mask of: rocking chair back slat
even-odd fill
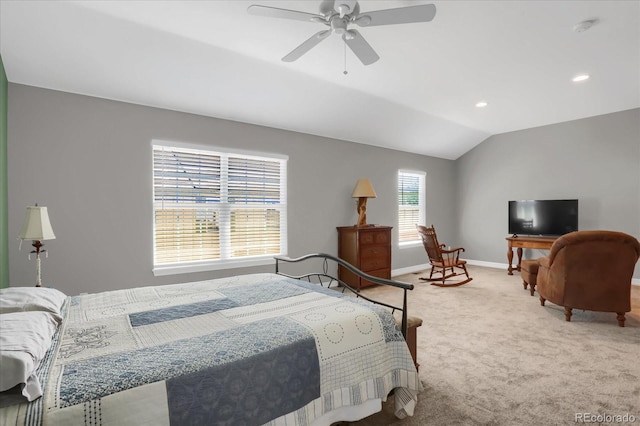
[[[440,245],[438,242],[437,237],[435,231],[433,227],[428,228],[426,227],[418,227],[418,231],[421,237],[424,247],[431,262],[442,262],[443,258]]]

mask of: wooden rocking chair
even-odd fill
[[[459,258],[460,252],[466,251],[462,247],[450,249],[445,249],[445,244],[439,244],[434,227],[428,227],[417,225],[416,227],[420,235],[431,265],[431,272],[429,278],[420,277],[419,280],[429,281],[433,285],[444,287],[451,287],[463,285],[473,280],[469,275],[466,266],[466,261]],[[454,268],[462,269],[468,279],[446,285],[445,280],[459,274],[455,272]],[[434,271],[441,274],[443,276],[433,278]]]

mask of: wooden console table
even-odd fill
[[[549,250],[554,242],[558,237],[545,237],[523,236],[517,236],[515,237],[507,237],[508,245],[508,250],[507,254],[508,262],[508,275],[513,275],[513,269],[520,271],[521,267],[522,251],[523,248],[540,249]],[[512,248],[517,247],[517,252],[518,260],[516,268],[512,268],[513,252]]]

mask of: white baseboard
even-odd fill
[[[396,269],[391,271],[391,277],[407,274],[426,270],[430,270],[431,266],[430,264],[420,264],[422,265],[418,265],[402,268]]]
[[[431,269],[431,265],[427,263],[418,265],[391,270],[391,276],[397,276],[416,272],[421,271],[428,271]],[[508,266],[507,264],[498,263],[494,262],[478,261],[474,260],[467,260],[468,265],[472,265],[495,268],[507,270]]]
[[[507,270],[509,265],[505,264],[496,262],[491,262],[475,260],[471,260],[467,259],[467,263],[470,265],[480,266],[494,268]]]
[[[427,270],[431,268],[430,264],[422,264],[413,266],[396,269],[391,271],[391,277]],[[508,265],[503,263],[495,262],[490,262],[475,260],[466,259],[468,264],[471,265],[487,267],[508,270]],[[632,285],[640,286],[640,278],[632,278]]]

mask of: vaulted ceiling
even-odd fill
[[[365,67],[334,33],[295,62],[286,63],[280,59],[315,33],[325,28],[321,24],[251,15],[246,10],[252,3],[319,14],[321,1],[18,1],[0,0],[0,50],[9,82],[17,83],[285,129],[455,160],[491,135],[640,107],[640,1],[359,1],[360,12],[433,3],[437,13],[432,22],[357,28],[381,59]],[[588,19],[596,23],[587,31],[576,31],[575,26]],[[580,82],[571,81],[577,74],[588,74],[590,79]],[[480,100],[488,103],[483,109],[475,106]]]

